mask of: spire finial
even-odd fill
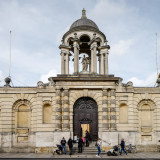
[[[87,18],[86,15],[86,11],[83,7],[82,13],[82,17],[80,18]]]

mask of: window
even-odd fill
[[[19,105],[18,112],[17,117],[18,115],[17,120],[17,127],[20,128],[29,128],[30,113],[30,108],[26,105],[21,105],[20,107]]]
[[[126,104],[122,104],[120,105],[119,116],[119,123],[126,124],[124,123],[128,123],[128,108]]]
[[[43,123],[51,123],[52,117],[52,108],[49,104],[45,104],[43,107]]]

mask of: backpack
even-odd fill
[[[96,141],[95,145],[97,148],[98,145]]]

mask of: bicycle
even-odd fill
[[[136,146],[135,146],[131,144],[130,144],[126,146],[126,151],[129,153],[136,153],[137,151]]]

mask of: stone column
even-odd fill
[[[104,53],[100,53],[101,55],[101,74],[104,75]]]
[[[105,65],[104,70],[104,74],[107,75],[108,75],[108,49],[106,54],[105,52],[105,64],[104,67]]]
[[[56,91],[56,131],[61,131],[62,127],[62,112],[61,103],[62,105],[61,98],[61,93],[60,89],[57,88]]]
[[[93,63],[94,65],[93,56],[93,49],[91,47],[91,73],[93,73]]]
[[[97,73],[97,52],[96,54],[97,50],[97,42],[93,42],[93,44],[91,46],[91,72],[96,73]]]
[[[63,101],[62,116],[62,131],[69,131],[70,126],[69,119],[69,90],[68,89],[64,89],[63,94]]]
[[[61,74],[65,74],[65,65],[64,52],[61,52]]]
[[[103,89],[102,94],[102,121],[103,125],[102,123],[103,131],[107,131],[109,129],[108,118],[108,106],[107,93],[107,89]]]
[[[116,130],[116,102],[115,89],[112,89],[110,93],[111,97],[110,102],[111,105],[110,110],[110,126],[111,130]]]
[[[77,41],[75,41],[73,42],[74,52],[74,72],[76,75],[79,71],[79,46]]]
[[[65,65],[66,63],[65,70],[65,74],[69,74],[69,53],[66,53],[66,61]]]
[[[101,74],[101,57],[100,53],[98,58],[99,64],[99,74]]]

